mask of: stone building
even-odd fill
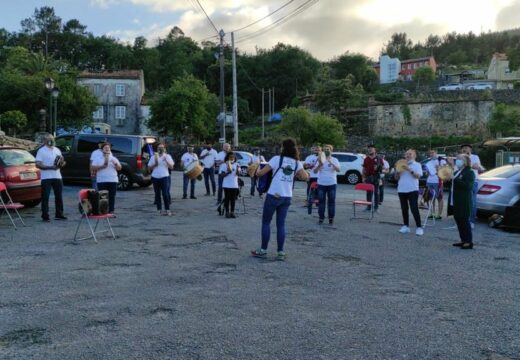
[[[143,117],[141,107],[142,100],[145,90],[143,70],[124,70],[121,71],[83,72],[77,77],[78,84],[88,87],[92,93],[99,101],[99,105],[96,110],[92,115],[93,122],[100,122],[109,124],[111,127],[111,132],[115,134],[140,134]]]
[[[512,71],[509,67],[509,62],[506,54],[500,53],[495,53],[492,58],[487,72],[487,76],[488,80],[496,81],[497,85],[496,89],[505,89],[512,88],[512,82],[520,80],[520,70]]]

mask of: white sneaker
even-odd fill
[[[474,223],[470,223],[471,229],[474,229],[475,225]]]
[[[416,235],[418,236],[422,236],[424,235],[424,231],[422,227],[418,227],[416,230]]]
[[[399,231],[399,232],[403,234],[408,233],[410,233],[410,228],[408,226],[404,225],[403,225]]]

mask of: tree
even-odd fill
[[[178,137],[182,137],[189,135],[199,138],[206,138],[215,134],[216,128],[216,115],[218,111],[218,104],[215,95],[211,94],[203,83],[192,75],[186,75],[174,81],[169,89],[154,100],[151,105],[152,118],[150,119],[148,124],[150,128],[164,134],[171,134]]]
[[[503,136],[514,136],[520,134],[520,110],[516,108],[511,108],[504,104],[498,104],[495,108],[493,113],[492,118],[489,123],[489,127],[490,131],[494,134],[500,134]]]
[[[43,50],[45,58],[57,48],[58,48],[58,44],[55,38],[53,39],[51,35],[54,34],[58,34],[61,30],[61,18],[56,15],[53,7],[44,6],[39,9],[35,9],[32,18],[27,18],[21,21],[22,30],[25,34],[32,35],[33,39],[32,48],[35,50]],[[41,46],[43,43],[43,49]]]
[[[369,62],[369,60],[365,55],[359,54],[351,54],[347,53],[333,59],[329,64],[331,71],[331,76],[335,79],[343,79],[350,75],[352,76],[353,85],[361,84],[365,88],[369,87],[373,82],[377,81],[377,74],[375,70]]]
[[[0,130],[3,126],[4,129],[12,129],[15,133],[26,127],[27,123],[27,116],[20,111],[16,110],[12,111],[8,111],[0,114]]]
[[[433,82],[435,79],[435,74],[430,66],[425,66],[418,69],[417,69],[414,75],[414,81],[415,81],[421,84],[427,84]]]
[[[403,32],[404,33],[396,33],[392,34],[391,39],[385,46],[382,51],[383,54],[386,54],[391,57],[398,58],[402,60],[405,60],[410,58],[412,52],[413,44],[411,40],[407,38],[407,34]]]
[[[316,93],[316,104],[320,111],[329,113],[333,113],[337,116],[340,116],[343,110],[350,107],[359,107],[363,105],[364,93],[362,86],[360,84],[356,85],[353,84],[353,76],[350,75],[345,78],[340,80],[326,79],[320,84]]]
[[[518,43],[515,47],[511,48],[507,53],[508,58],[509,62],[509,68],[514,71],[520,69],[520,43]]]

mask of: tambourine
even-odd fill
[[[320,164],[324,164],[326,161],[326,157],[325,152],[321,151],[323,152],[320,152],[319,156],[318,160],[319,159]]]
[[[440,167],[439,166],[438,173],[437,171],[438,176],[441,180],[446,181],[451,180],[453,177],[454,172],[453,168],[449,165],[444,165]]]
[[[54,166],[58,168],[60,168],[64,166],[65,160],[63,156],[57,155],[55,158],[54,162]]]
[[[253,163],[248,166],[247,172],[249,176],[250,177],[254,177],[257,169],[259,167],[259,163]]]
[[[408,170],[408,161],[404,159],[399,159],[395,164],[395,171],[398,173],[400,173],[404,171]]]

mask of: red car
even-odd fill
[[[41,177],[40,170],[36,167],[34,156],[24,149],[10,146],[0,146],[0,181],[5,183],[8,191],[14,202],[20,202],[28,207],[33,207],[38,205],[41,201]]]

